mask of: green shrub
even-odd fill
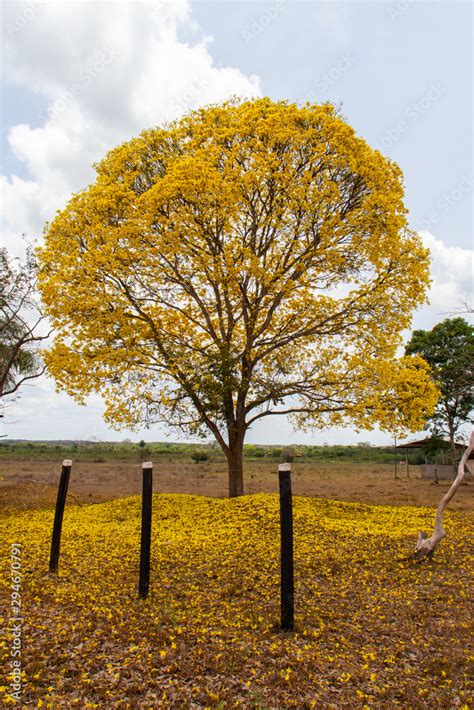
[[[281,457],[282,462],[287,463],[291,463],[294,461],[296,454],[295,450],[291,447],[287,447],[282,450]]]

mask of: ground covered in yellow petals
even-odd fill
[[[151,594],[145,602],[137,599],[137,587],[141,505],[139,496],[96,505],[68,507],[65,513],[59,577],[47,573],[53,510],[3,511],[0,528],[3,541],[22,544],[22,666],[24,673],[23,705],[28,707],[61,708],[364,708],[470,708],[472,702],[470,628],[472,589],[472,537],[468,517],[458,513],[446,514],[447,539],[443,541],[434,563],[415,567],[399,560],[411,552],[418,529],[431,529],[434,512],[425,508],[381,507],[300,497],[294,498],[297,632],[279,633],[279,527],[278,496],[261,494],[231,500],[167,494],[154,496]],[[2,556],[2,608],[10,608],[10,558]],[[9,669],[11,638],[8,633],[2,642],[4,667]],[[8,704],[9,678],[3,682],[4,704]]]

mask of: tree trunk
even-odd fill
[[[235,497],[243,495],[244,491],[243,482],[243,454],[244,432],[232,438],[229,444],[229,451],[227,455],[229,486],[229,497]]]
[[[442,521],[442,515],[449,502],[453,497],[461,483],[465,473],[465,465],[471,453],[474,449],[474,430],[471,434],[469,444],[462,457],[458,467],[458,472],[448,491],[444,496],[440,502],[437,511],[435,525],[433,534],[429,538],[427,533],[423,531],[419,533],[415,551],[411,556],[411,559],[416,562],[420,562],[426,559],[431,559],[437,546],[446,535]]]
[[[456,477],[456,468],[457,452],[455,442],[455,433],[452,426],[450,424],[449,429],[449,434],[451,450],[451,455],[453,470],[453,476]]]

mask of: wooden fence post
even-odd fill
[[[140,562],[139,591],[139,597],[144,600],[147,596],[149,591],[150,567],[151,528],[152,514],[152,495],[153,465],[150,461],[142,464],[142,514],[141,537]]]
[[[72,460],[64,460],[63,462],[58,491],[56,505],[53,529],[50,556],[49,571],[57,573],[58,569],[60,548],[62,525],[64,511],[70,475],[72,464]]]
[[[292,501],[291,478],[291,463],[284,463],[279,466],[280,519],[281,541],[281,630],[294,630],[294,572],[293,549],[293,524]]]

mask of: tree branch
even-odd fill
[[[419,533],[415,551],[409,558],[418,563],[426,559],[431,559],[438,545],[446,535],[442,521],[443,514],[448,504],[454,496],[458,489],[465,475],[465,465],[471,453],[474,449],[474,430],[470,437],[469,443],[459,463],[457,475],[448,490],[439,503],[436,515],[434,530],[433,534],[429,538],[425,530]]]

